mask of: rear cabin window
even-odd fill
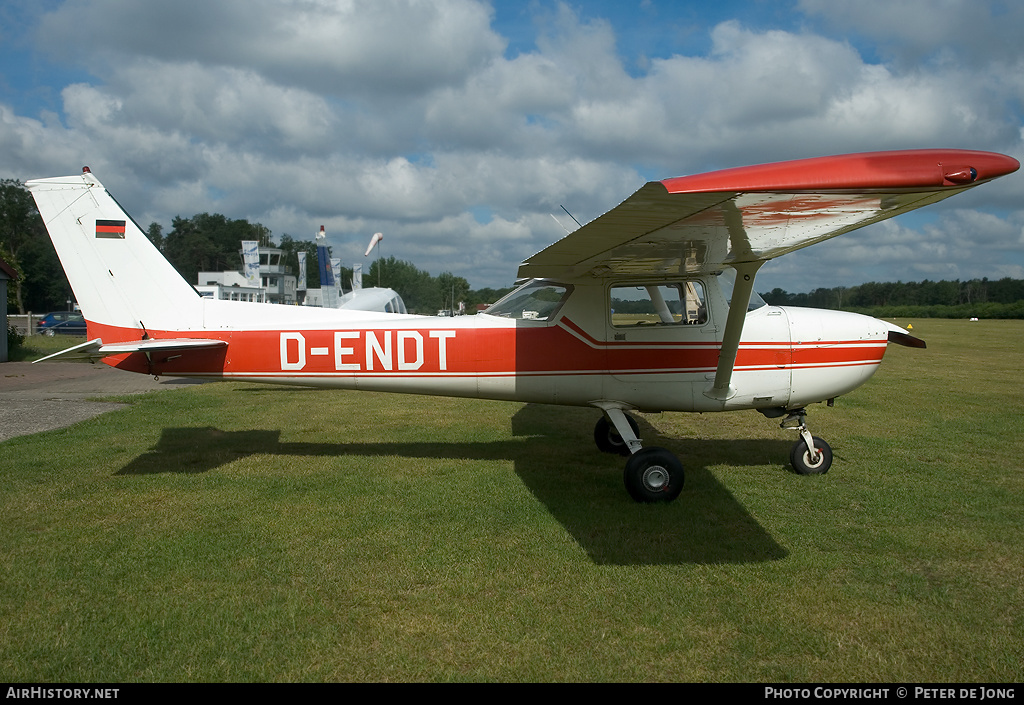
[[[611,318],[613,327],[632,327],[670,325],[700,325],[707,322],[707,311],[704,287],[700,281],[685,281],[687,282],[613,286],[611,290]]]

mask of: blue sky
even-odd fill
[[[550,215],[563,216],[562,205],[584,223],[612,207],[648,180],[746,164],[848,152],[930,147],[992,150],[1023,158],[1024,4],[1007,0],[818,0],[718,2],[482,2],[475,0],[179,0],[173,3],[126,3],[115,0],[44,0],[31,3],[0,1],[0,177],[25,179],[75,173],[86,163],[139,222],[170,226],[172,217],[210,211],[261,222],[279,236],[311,238],[323,223],[337,255],[359,262],[370,234],[385,232],[389,253],[435,274],[451,270],[477,287],[511,284],[518,262],[563,235]],[[767,264],[756,288],[800,291],[865,281],[1024,276],[1024,176],[1017,174],[922,212],[851,234]]]

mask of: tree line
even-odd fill
[[[1024,318],[1024,280],[1006,277],[996,280],[983,279],[909,282],[873,282],[847,287],[818,288],[808,293],[790,293],[778,287],[760,295],[770,304],[853,311],[881,317],[956,318]]]
[[[30,311],[66,310],[68,301],[74,299],[71,290],[31,195],[19,180],[0,179],[0,256],[17,272],[18,278],[8,283],[8,310],[23,313]]]

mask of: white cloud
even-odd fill
[[[486,5],[470,0],[224,0],[178,0],[172,3],[124,3],[117,0],[71,0],[43,18],[39,31],[40,41],[53,53],[66,57],[87,54],[93,57],[150,57],[175,63],[185,58],[204,64],[254,70],[275,81],[333,95],[390,93],[406,96],[463,80],[466,74],[503,50],[503,41],[489,28],[490,12]]]
[[[1003,277],[1024,278],[1020,255],[1024,250],[1024,215],[1018,213],[1007,219],[989,213],[966,209],[953,209],[918,227],[909,227],[902,217],[862,229],[766,264],[758,280],[758,289],[763,292],[779,286],[791,293],[870,281],[919,281],[925,279],[967,280],[977,278],[999,279]]]
[[[512,55],[488,4],[471,0],[244,0],[125,3],[114,0],[69,0],[42,16],[36,36],[39,47],[80,73],[62,89],[62,115],[27,117],[0,103],[0,173],[23,178],[71,173],[87,163],[139,221],[169,224],[172,217],[206,211],[263,222],[275,232],[305,238],[327,223],[332,243],[361,256],[365,232],[386,231],[391,254],[433,272],[450,269],[477,286],[509,284],[519,261],[563,234],[550,215],[564,206],[586,222],[628,196],[642,181],[721,167],[849,151],[946,146],[1023,153],[1020,107],[1024,100],[1024,50],[1005,48],[1023,11],[1001,2],[971,14],[974,3],[927,3],[928,22],[906,23],[898,15],[915,3],[879,2],[863,13],[852,3],[803,0],[806,21],[785,29],[755,27],[737,19],[708,28],[709,52],[643,57],[642,70],[621,54],[619,26],[559,3],[546,15],[533,46]],[[1020,267],[1020,187],[1008,179],[936,207],[933,220],[899,222],[859,232],[769,264],[758,281],[792,290],[942,269],[969,272]],[[968,228],[976,234],[973,248],[960,242]]]
[[[887,56],[905,66],[917,65],[924,61],[967,63],[977,66],[988,65],[999,58],[1021,57],[1024,52],[1020,42],[1020,30],[1024,23],[1024,6],[1015,0],[903,0],[799,0],[799,8],[813,17],[820,17],[829,27],[873,38]]]

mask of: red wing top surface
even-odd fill
[[[1020,168],[1017,160],[1000,154],[959,150],[916,150],[846,155],[744,167],[647,183],[620,205],[525,261],[519,269],[519,278],[627,275],[689,275],[717,271],[727,264],[764,261],[938,201]]]

